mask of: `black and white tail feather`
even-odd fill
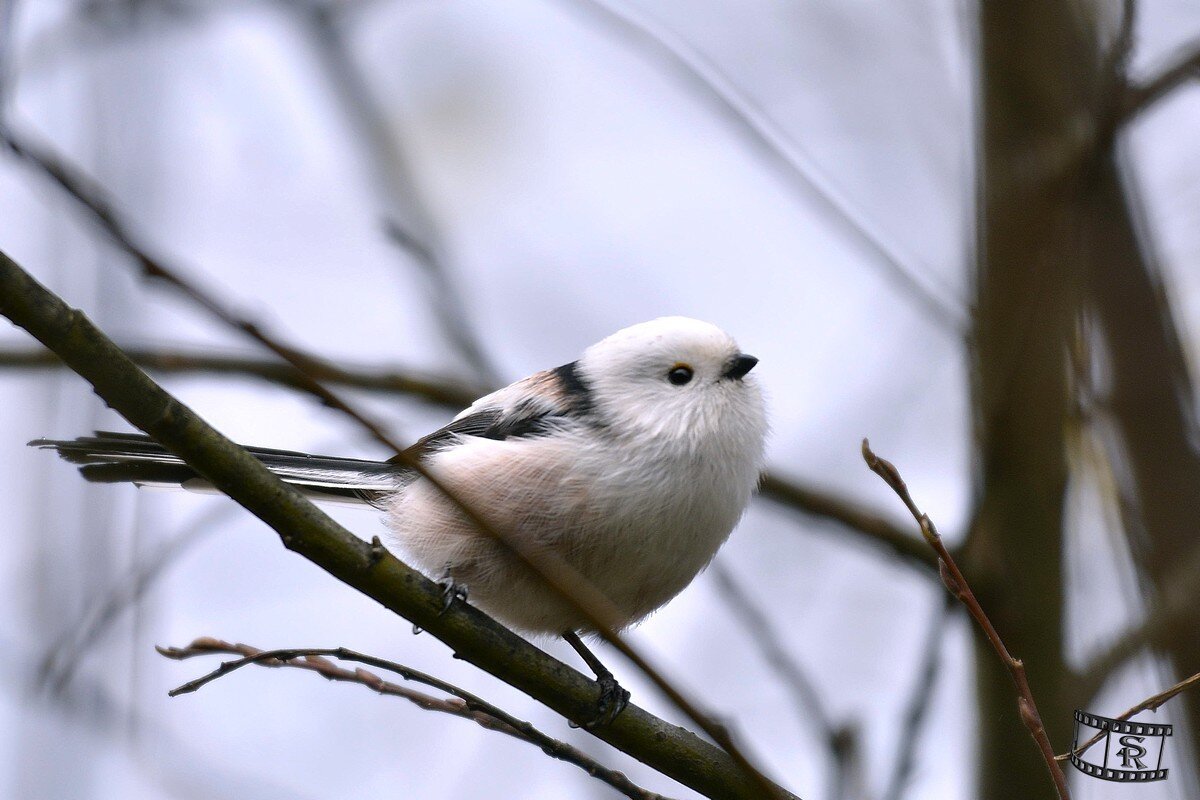
[[[65,440],[38,439],[28,444],[36,447],[55,450],[66,461],[79,465],[81,474],[89,481],[105,483],[133,483],[144,486],[180,487],[195,491],[214,491],[211,484],[183,461],[147,436],[140,434],[97,431],[94,436]],[[311,455],[300,452],[257,447],[245,448],[279,478],[315,499],[345,503],[378,505],[399,487],[406,469],[395,463]]]

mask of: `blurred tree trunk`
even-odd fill
[[[1200,457],[1197,453],[1194,399],[1185,360],[1164,293],[1139,241],[1130,200],[1122,183],[1112,136],[1122,104],[1121,87],[1098,31],[1099,5],[1043,0],[982,0],[980,22],[981,132],[978,185],[978,266],[974,348],[976,425],[979,450],[981,512],[970,545],[971,565],[982,574],[981,599],[1013,653],[1025,661],[1043,720],[1057,751],[1069,745],[1072,710],[1090,699],[1079,696],[1063,658],[1062,511],[1067,478],[1065,423],[1072,399],[1067,356],[1086,309],[1098,321],[1110,374],[1107,412],[1118,437],[1110,451],[1125,496],[1134,499],[1125,529],[1142,578],[1159,593],[1198,547],[1197,500],[1200,495]],[[977,646],[981,736],[980,797],[990,800],[1054,797],[1044,766],[1016,713],[1011,681],[985,644]],[[1200,609],[1178,622],[1161,643],[1179,673],[1190,674],[1200,668]],[[1184,698],[1193,730],[1200,730],[1200,694]]]
[[[1116,476],[1125,482],[1121,491],[1134,502],[1126,515],[1126,537],[1142,580],[1158,597],[1195,583],[1197,576],[1184,571],[1193,569],[1200,546],[1200,461],[1196,450],[1197,430],[1194,395],[1186,362],[1163,287],[1145,260],[1128,217],[1120,215],[1120,175],[1111,160],[1101,174],[1090,238],[1095,256],[1090,262],[1089,298],[1104,335],[1109,370],[1107,412],[1114,426],[1117,440],[1109,442],[1110,459],[1121,465]],[[1200,607],[1193,602],[1189,612],[1173,620],[1156,646],[1169,656],[1178,679],[1200,671]],[[1188,692],[1178,700],[1193,733],[1200,731],[1200,693]],[[1192,736],[1193,763],[1200,764],[1200,737]]]
[[[1070,744],[1074,702],[1063,653],[1063,506],[1067,475],[1065,424],[1069,409],[1068,350],[1079,307],[1081,217],[1089,188],[1085,175],[1093,158],[1094,96],[1098,43],[1072,11],[1076,7],[1060,0],[983,0],[980,6],[980,135],[977,207],[979,237],[973,350],[980,509],[970,544],[969,560],[981,579],[977,594],[1014,656],[1023,659],[1048,735],[1057,751]],[[1038,751],[1019,718],[1011,679],[981,637],[976,648],[980,730],[980,797],[989,800],[1054,798],[1054,789]]]

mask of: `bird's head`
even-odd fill
[[[580,375],[589,388],[595,413],[619,435],[645,436],[688,444],[689,448],[747,448],[760,458],[767,426],[762,393],[755,378],[748,374],[758,360],[742,352],[732,337],[714,325],[685,317],[664,317],[623,329],[588,348],[577,363]]]

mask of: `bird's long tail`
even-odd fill
[[[41,439],[30,442],[30,446],[54,450],[64,459],[79,466],[81,474],[90,482],[131,482],[138,485],[179,487],[201,491],[211,491],[213,486],[179,458],[145,435],[97,431],[94,436],[67,441]],[[403,470],[398,465],[386,462],[309,455],[299,452],[253,447],[246,447],[248,451],[281,479],[317,499],[374,504],[399,487]]]

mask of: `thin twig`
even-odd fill
[[[848,747],[847,728],[840,727],[833,722],[823,702],[819,691],[784,646],[764,611],[753,602],[747,593],[719,559],[710,569],[718,590],[731,610],[741,623],[746,634],[757,647],[765,660],[782,680],[792,697],[796,715],[801,723],[814,726],[826,745],[833,768],[833,789],[830,793],[831,798],[845,797],[852,750]]]
[[[1177,683],[1171,687],[1142,701],[1113,718],[1124,722],[1142,711],[1155,711],[1164,704],[1176,696],[1193,687],[1200,684],[1200,672]],[[1100,732],[1072,752],[1078,757],[1104,737],[1104,732]],[[1055,756],[1058,761],[1067,761],[1073,753],[1069,752]]]
[[[954,599],[948,593],[933,616],[923,648],[924,657],[915,685],[904,715],[904,720],[899,741],[899,747],[890,784],[882,800],[901,800],[912,775],[922,727],[931,709],[933,692],[940,674],[939,663],[948,620]]]
[[[1064,775],[1056,759],[1028,683],[1023,662],[1011,656],[988,616],[978,602],[965,577],[946,548],[931,519],[916,506],[897,468],[890,461],[879,458],[870,448],[865,438],[862,443],[862,454],[869,468],[883,479],[901,499],[919,525],[926,541],[937,553],[939,560],[939,573],[948,591],[964,604],[981,629],[1012,678],[1018,693],[1018,709],[1021,720],[1038,746],[1056,788],[1060,800],[1069,800],[1069,792]]]
[[[566,7],[584,10],[675,73],[749,144],[783,169],[783,174],[806,195],[814,199],[853,239],[857,241],[909,296],[928,311],[931,319],[941,327],[963,337],[967,332],[966,313],[962,303],[948,302],[935,293],[877,232],[871,230],[861,220],[862,215],[830,187],[807,155],[718,68],[681,38],[633,10],[605,0],[567,0]]]
[[[527,721],[521,720],[459,687],[398,663],[363,654],[344,648],[286,648],[266,651],[243,644],[234,644],[203,636],[184,648],[155,648],[161,655],[178,661],[202,655],[229,654],[242,656],[238,660],[224,663],[212,672],[168,692],[171,697],[195,691],[210,682],[249,664],[275,668],[290,667],[314,672],[329,680],[359,684],[384,695],[401,697],[426,710],[437,711],[473,721],[486,729],[496,731],[536,746],[552,757],[575,765],[634,800],[668,800],[633,783],[622,773],[605,767],[584,752],[544,733]],[[406,680],[421,683],[451,695],[456,699],[438,698],[385,680],[373,673],[362,669],[349,670],[335,665],[329,658],[365,664],[397,674]]]

